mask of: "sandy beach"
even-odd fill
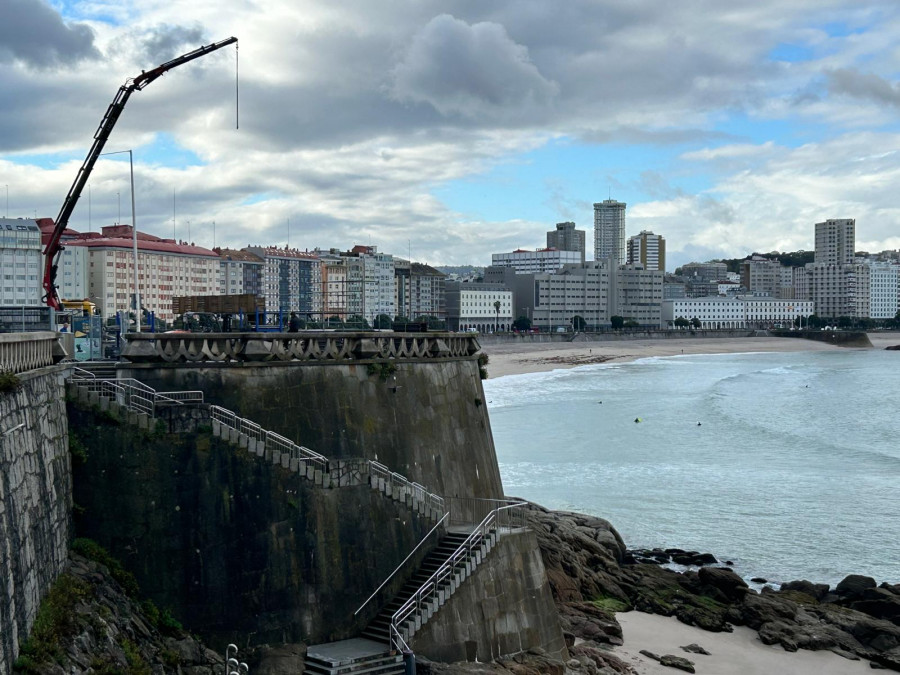
[[[800,650],[796,652],[787,652],[779,646],[768,646],[759,641],[756,631],[743,627],[735,627],[734,633],[712,633],[682,623],[675,618],[648,614],[634,611],[615,615],[623,628],[625,645],[614,649],[615,654],[642,675],[671,675],[682,671],[663,665],[640,653],[643,649],[660,656],[668,654],[684,657],[694,663],[695,671],[698,675],[852,675],[873,672],[869,662],[861,660],[852,661],[832,652]],[[688,653],[680,648],[694,643],[709,651],[710,655]]]
[[[488,374],[490,378],[526,373],[541,372],[607,362],[624,362],[647,357],[698,354],[822,351],[847,348],[806,339],[769,337],[723,338],[687,338],[617,341],[532,343],[528,342],[514,342],[493,344],[486,340],[481,349],[489,356]],[[900,344],[900,333],[890,332],[868,333],[875,349],[883,349],[887,346]]]

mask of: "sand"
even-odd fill
[[[641,675],[672,675],[683,672],[660,664],[638,652],[647,650],[659,656],[666,654],[681,656],[693,662],[697,675],[854,675],[873,672],[867,660],[850,660],[829,651],[810,651],[786,652],[779,646],[768,646],[760,642],[755,631],[745,627],[735,627],[734,633],[712,633],[682,623],[673,617],[664,617],[634,611],[616,614],[624,633],[624,646],[614,648],[613,653],[631,666]],[[710,655],[687,653],[679,647],[695,643],[708,651]]]
[[[490,343],[490,337],[484,340],[482,348],[489,358],[488,371],[490,379],[516,374],[540,372],[606,362],[624,362],[646,357],[697,354],[822,351],[846,348],[820,342],[798,338],[758,337],[734,338],[687,338],[617,341],[533,343],[527,342]],[[876,350],[887,346],[900,344],[900,333],[877,332],[868,334]]]

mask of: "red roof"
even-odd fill
[[[172,240],[159,240],[155,241],[139,238],[137,243],[139,251],[147,251],[197,256],[219,257],[214,251],[201,247],[176,243]],[[118,237],[114,238],[102,237],[98,238],[94,237],[74,240],[67,242],[66,246],[85,246],[91,248],[120,248],[132,250],[133,246],[132,238]]]

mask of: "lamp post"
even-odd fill
[[[104,153],[100,156],[129,153],[131,196],[132,218],[133,263],[134,273],[134,294],[135,304],[136,326],[135,332],[140,333],[141,327],[141,308],[140,295],[138,281],[138,252],[135,201],[134,185],[133,162],[133,154],[131,149],[127,150]]]

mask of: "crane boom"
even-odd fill
[[[76,177],[67,195],[55,222],[55,227],[44,251],[45,261],[43,284],[45,292],[44,300],[47,305],[57,310],[61,309],[61,303],[56,291],[55,283],[59,256],[64,248],[59,244],[63,233],[93,169],[103,149],[131,94],[144,88],[169,70],[224,47],[237,42],[237,38],[233,36],[218,42],[204,46],[166,62],[127,81],[120,87],[113,101],[109,106],[94,135],[94,142]]]

